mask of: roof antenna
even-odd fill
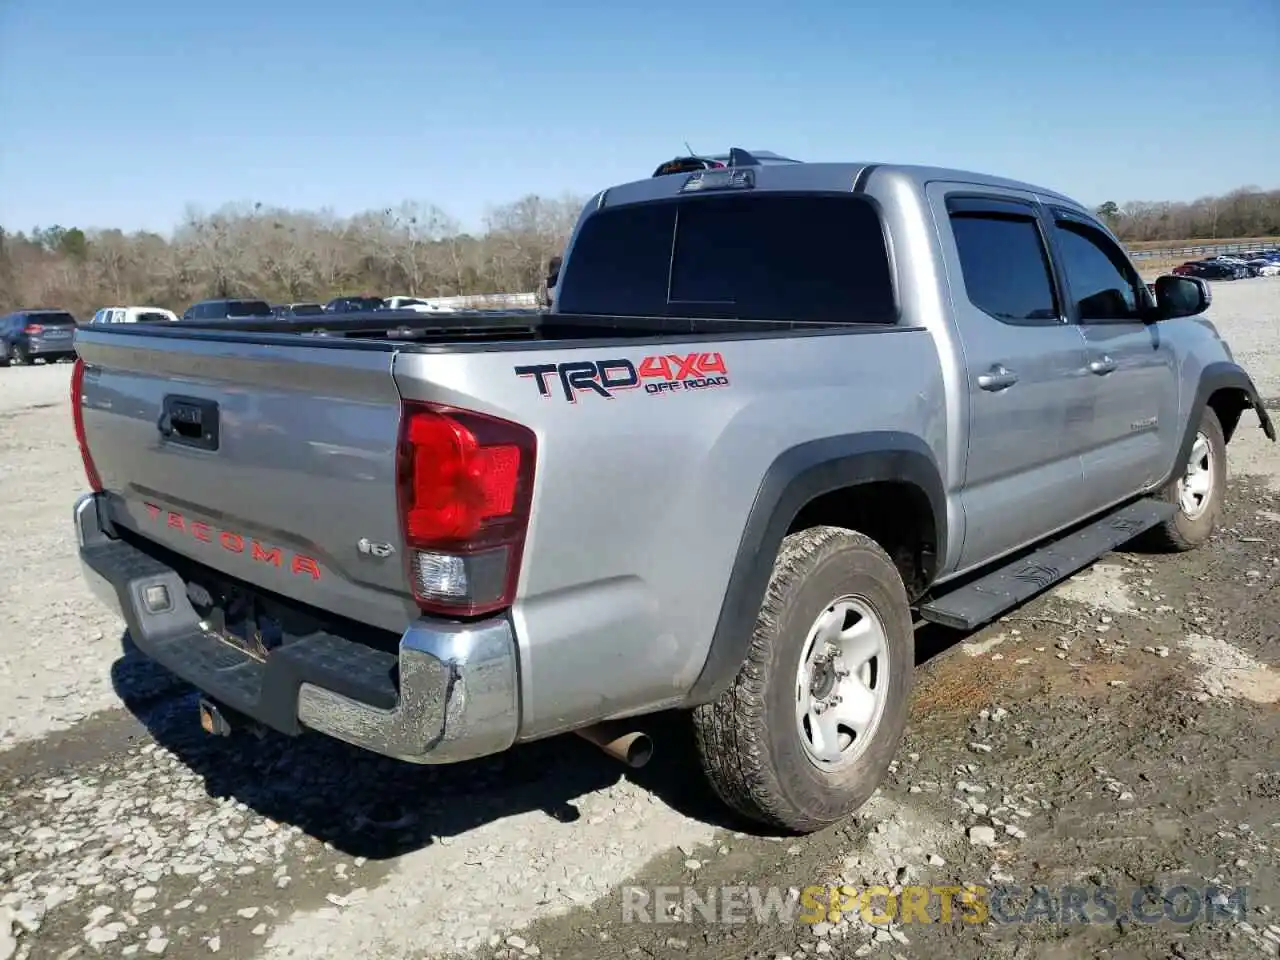
[[[694,152],[687,141],[683,141],[684,145],[686,148],[688,156],[697,156]]]

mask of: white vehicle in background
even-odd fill
[[[105,308],[98,310],[90,321],[91,324],[113,323],[149,323],[178,322],[179,318],[174,312],[163,308],[148,306],[118,306]]]
[[[452,308],[432,303],[421,298],[406,296],[395,296],[384,299],[384,305],[387,309],[398,310],[409,310],[422,313],[437,312],[455,312]]]

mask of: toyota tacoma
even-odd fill
[[[862,806],[886,774],[907,723],[918,622],[971,631],[1135,537],[1178,551],[1205,544],[1223,510],[1227,446],[1249,410],[1272,441],[1276,434],[1253,383],[1206,316],[1210,288],[1196,277],[1161,276],[1149,290],[1112,234],[1078,201],[1034,185],[968,172],[887,164],[755,162],[741,150],[729,166],[638,180],[601,191],[585,206],[566,247],[552,310],[451,318],[391,310],[326,318],[322,329],[256,320],[79,329],[71,409],[90,489],[73,507],[84,574],[102,600],[121,611],[137,649],[201,690],[201,720],[217,733],[246,722],[293,736],[310,729],[410,763],[460,762],[566,732],[579,732],[633,763],[649,752],[637,717],[687,710],[709,784],[729,807],[777,829],[809,833]]]

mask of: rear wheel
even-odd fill
[[[747,818],[784,830],[808,834],[838,821],[862,807],[886,775],[905,728],[914,668],[914,634],[905,587],[895,566],[878,544],[860,533],[833,527],[817,527],[790,535],[782,543],[754,630],[748,656],[732,686],[714,702],[693,711],[702,766],[719,798]]]
[[[10,345],[9,352],[9,363],[19,365],[28,365],[32,362],[26,349],[16,342]]]
[[[1205,407],[1189,457],[1183,467],[1161,492],[1159,497],[1177,506],[1177,512],[1168,520],[1151,530],[1147,540],[1154,546],[1164,550],[1187,551],[1198,547],[1210,538],[1221,514],[1226,489],[1226,444],[1220,421],[1212,409]]]

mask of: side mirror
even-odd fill
[[[1194,316],[1202,313],[1210,306],[1212,298],[1210,287],[1206,281],[1200,278],[1171,275],[1164,275],[1157,278],[1154,285],[1157,319],[1163,320]]]
[[[552,257],[549,263],[547,275],[546,279],[547,287],[552,288],[557,284],[560,271],[562,264],[562,257]]]

